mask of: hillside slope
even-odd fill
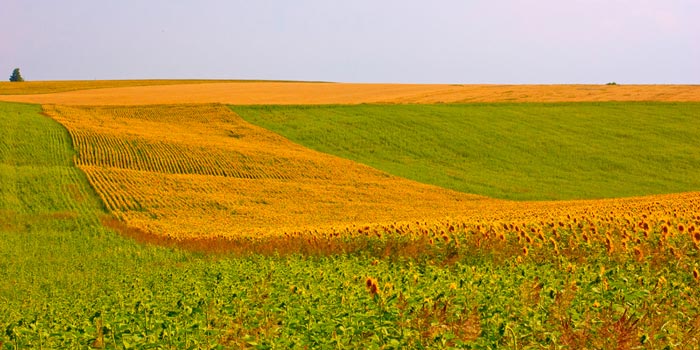
[[[606,200],[541,202],[506,202],[473,197],[460,203],[462,218],[445,218],[453,207],[440,202],[439,219],[357,227],[324,235],[315,230],[273,238],[251,250],[212,256],[138,244],[101,227],[98,218],[107,215],[82,174],[71,163],[72,156],[86,170],[107,205],[127,219],[145,214],[170,225],[190,218],[215,235],[237,233],[209,225],[219,208],[210,206],[246,198],[247,189],[225,179],[276,181],[287,184],[270,189],[292,190],[296,183],[313,183],[330,194],[351,190],[333,180],[315,176],[348,173],[360,176],[353,184],[364,200],[386,198],[388,202],[365,207],[384,213],[382,206],[410,207],[417,185],[404,180],[409,191],[387,198],[381,186],[363,188],[378,172],[357,175],[364,167],[344,161],[337,163],[245,123],[222,106],[179,106],[96,108],[44,107],[71,126],[78,153],[72,150],[69,135],[58,124],[39,114],[38,106],[0,104],[0,279],[0,348],[271,348],[372,348],[519,347],[611,348],[624,346],[654,349],[663,347],[698,348],[699,307],[700,193],[693,193]],[[340,170],[319,168],[286,180],[283,169],[293,169],[306,154],[311,165],[344,165]],[[298,201],[306,194],[296,193],[300,216],[325,216],[322,203]],[[289,209],[276,202],[265,203],[272,219]],[[442,192],[428,185],[420,198],[432,198]],[[135,201],[137,190],[147,191],[143,202]],[[273,163],[282,154],[293,164]],[[189,191],[189,178],[196,180],[197,191]],[[168,211],[188,205],[195,210]],[[332,196],[317,195],[311,198],[333,200]]]
[[[417,220],[444,216],[448,213],[459,213],[483,201],[492,201],[482,197],[456,192],[395,177],[351,161],[327,155],[296,145],[273,133],[247,123],[224,106],[216,105],[178,106],[121,107],[83,107],[45,106],[45,112],[68,128],[78,153],[76,163],[85,173],[110,210],[130,225],[150,231],[175,237],[245,235],[288,232],[309,229],[386,222]]]
[[[130,226],[155,234],[178,238],[263,237],[302,232],[332,234],[366,232],[371,227],[385,228],[401,224],[421,222],[421,226],[477,225],[501,221],[513,224],[520,220],[540,222],[566,217],[566,221],[579,216],[600,215],[618,210],[641,212],[657,203],[674,208],[692,207],[697,194],[658,196],[591,201],[511,202],[453,191],[396,177],[355,162],[305,148],[267,130],[247,123],[224,105],[161,105],[142,107],[86,107],[44,106],[45,112],[68,128],[78,153],[74,162],[84,171],[110,211]],[[440,228],[428,230],[437,235]]]
[[[417,105],[300,106],[231,106],[245,120],[273,131],[312,149],[357,161],[398,176],[455,190],[498,198],[522,200],[549,200],[626,197],[700,190],[700,149],[694,140],[700,140],[700,103],[604,103]]]

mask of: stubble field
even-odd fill
[[[217,103],[237,105],[280,105],[351,104],[374,103],[395,104],[418,103],[422,104],[492,102],[548,102],[637,101],[700,102],[700,85],[516,85],[374,84],[307,82],[255,82],[197,81],[185,84],[181,81],[125,81],[109,82],[95,81],[96,89],[91,89],[89,84],[73,84],[62,82],[42,84],[40,94],[28,94],[31,90],[24,88],[15,88],[9,83],[0,83],[0,101],[7,101],[46,104],[81,105],[127,105]],[[45,93],[55,88],[56,93]],[[73,90],[79,86],[83,88],[78,91]]]

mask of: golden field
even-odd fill
[[[300,104],[425,103],[516,102],[570,102],[593,101],[700,101],[700,86],[690,85],[461,85],[435,84],[373,84],[339,83],[275,82],[243,82],[169,81],[103,82],[97,81],[93,87],[87,83],[71,87],[46,85],[42,90],[48,92],[54,89],[56,93],[27,94],[27,90],[18,85],[16,94],[10,94],[8,86],[15,87],[9,83],[0,84],[0,101],[7,101],[43,104],[79,105],[126,105],[220,103],[239,105],[272,104]],[[61,91],[69,88],[76,91]]]
[[[394,177],[354,162],[322,154],[296,145],[277,135],[247,123],[225,107],[220,105],[180,106],[121,107],[79,107],[45,106],[45,112],[68,128],[78,153],[75,162],[88,176],[91,182],[110,210],[128,224],[152,232],[177,237],[256,235],[307,228],[435,217],[446,211],[456,212],[469,207],[466,203],[488,200],[482,197],[455,192]]]
[[[149,234],[179,240],[216,238],[232,240],[283,237],[326,240],[366,237],[407,239],[425,244],[464,244],[489,247],[507,253],[533,254],[542,248],[567,250],[568,255],[582,254],[588,247],[598,245],[609,252],[632,258],[653,251],[657,254],[678,254],[700,248],[700,193],[690,193],[616,199],[542,202],[513,202],[460,193],[391,176],[360,164],[304,148],[264,129],[248,124],[225,106],[210,105],[186,105],[73,107],[45,105],[44,112],[68,128],[77,152],[75,162],[88,176],[90,182],[111,212],[128,226]],[[561,241],[558,229],[575,233]]]
[[[0,95],[23,95],[46,94],[61,92],[83,90],[110,88],[131,87],[159,85],[175,85],[226,82],[235,82],[231,80],[185,80],[166,79],[162,80],[77,80],[55,81],[27,81],[19,83],[15,82],[0,82]]]

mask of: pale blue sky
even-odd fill
[[[613,81],[620,83],[667,83],[700,84],[700,0],[435,0],[431,1],[399,0],[247,0],[0,0],[0,73],[9,76],[13,68],[19,67],[26,80],[178,78],[315,80],[351,82],[452,83],[602,83]]]

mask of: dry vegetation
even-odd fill
[[[224,82],[230,82],[232,81],[192,80],[70,80],[66,81],[27,81],[19,83],[14,82],[0,82],[0,95],[24,95],[49,94],[61,92],[96,89],[111,88],[133,87],[159,85],[177,85]]]
[[[536,202],[508,202],[455,192],[394,177],[359,164],[306,149],[270,132],[247,123],[221,105],[163,106],[142,107],[81,107],[45,106],[45,112],[68,128],[78,152],[75,160],[112,213],[128,225],[123,227],[113,222],[109,225],[125,231],[133,230],[147,240],[160,236],[163,240],[188,241],[191,247],[224,247],[226,241],[256,251],[300,250],[298,242],[305,242],[305,252],[330,253],[367,248],[367,237],[393,243],[383,247],[394,253],[410,255],[424,253],[432,245],[452,242],[480,247],[487,244],[500,254],[532,254],[540,248],[569,249],[569,255],[586,252],[579,245],[599,244],[611,253],[632,255],[672,247],[664,244],[677,233],[684,238],[673,252],[684,251],[697,245],[698,210],[700,197],[697,193],[592,201]],[[647,239],[651,231],[663,235],[653,244]],[[575,233],[562,242],[558,229]],[[394,245],[407,240],[413,244]],[[211,244],[203,244],[202,239],[209,239]]]
[[[455,192],[394,177],[350,161],[312,151],[292,143],[281,137],[245,122],[223,105],[198,106],[104,107],[74,107],[46,106],[44,111],[68,128],[79,153],[75,162],[88,176],[91,182],[110,210],[130,225],[151,232],[177,237],[257,235],[267,233],[330,226],[436,217],[445,212],[458,213],[473,206],[464,204],[486,200],[482,197]]]
[[[279,82],[219,82],[209,83],[173,85],[134,86],[62,92],[37,95],[10,95],[0,96],[0,100],[44,104],[89,105],[133,105],[199,103],[222,103],[243,105],[254,104],[348,104],[371,103],[454,103],[477,102],[564,102],[587,101],[700,101],[700,86],[661,85],[455,85],[401,84],[358,84]]]
[[[161,85],[176,85],[199,84],[205,83],[209,84],[222,83],[235,83],[264,82],[253,80],[189,80],[163,79],[161,80],[77,80],[55,81],[27,81],[19,83],[15,82],[0,82],[0,95],[24,95],[47,94],[62,92],[84,90],[111,88],[138,87]]]

